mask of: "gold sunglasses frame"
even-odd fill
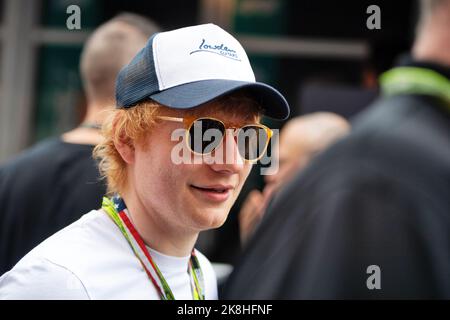
[[[218,145],[209,152],[207,153],[199,153],[193,150],[190,146],[188,142],[190,139],[190,130],[195,121],[206,119],[213,120],[217,121],[222,124],[225,129],[234,129],[233,137],[237,137],[239,131],[246,127],[258,127],[264,130],[268,137],[264,148],[259,157],[255,159],[246,159],[241,155],[240,155],[246,162],[255,163],[263,157],[267,150],[270,141],[273,135],[273,131],[265,125],[257,123],[255,124],[250,124],[239,127],[237,124],[231,124],[231,122],[229,127],[222,121],[216,118],[212,117],[181,117],[161,116],[157,116],[158,119],[174,122],[179,122],[184,124],[186,132],[185,141],[186,145],[191,152],[196,155],[202,156],[211,154],[215,150],[221,146],[224,140],[225,135],[223,135],[222,139],[219,145]]]

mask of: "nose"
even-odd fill
[[[244,167],[246,163],[244,159],[240,154],[238,149],[237,140],[234,133],[234,129],[227,129],[221,145],[216,149],[212,155],[214,158],[213,164],[212,162],[211,167],[214,171],[232,174],[240,172]]]

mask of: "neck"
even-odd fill
[[[111,110],[113,105],[115,105],[110,102],[93,102],[88,105],[88,106],[86,115],[82,122],[101,124],[103,123],[108,113],[107,111]]]
[[[79,144],[96,145],[100,143],[103,138],[99,129],[91,128],[78,127],[62,135],[62,140],[68,143]],[[105,119],[107,107],[100,107],[107,104],[94,103],[90,103],[87,109],[88,110],[86,115],[82,122],[85,123],[101,125]]]
[[[121,195],[125,202],[129,212],[132,223],[147,246],[163,254],[178,257],[184,257],[190,255],[197,239],[199,233],[193,230],[189,231],[181,226],[176,226],[168,220],[162,219],[151,209],[146,208],[137,196],[135,192],[131,192],[123,191]]]

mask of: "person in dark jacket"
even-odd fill
[[[450,0],[428,1],[424,0],[411,59],[381,76],[381,85],[383,96],[353,122],[351,134],[319,156],[313,164],[298,176],[269,206],[268,212],[226,285],[224,299],[450,299]]]

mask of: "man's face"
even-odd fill
[[[130,168],[136,193],[148,214],[167,223],[198,231],[219,227],[223,224],[242,187],[251,169],[251,164],[240,159],[231,163],[218,163],[208,164],[204,163],[198,164],[175,164],[171,159],[171,154],[174,147],[179,142],[170,140],[172,134],[176,129],[184,128],[183,124],[169,121],[162,121],[155,126],[143,145],[135,145],[135,161]],[[247,119],[244,115],[231,115],[222,110],[217,111],[212,114],[208,110],[208,106],[196,108],[196,117],[213,117],[221,120],[225,123],[246,124],[256,122]],[[224,156],[229,152],[236,152],[237,144],[231,135],[227,135],[222,143]],[[185,112],[172,110],[168,116],[175,117],[183,117]]]

